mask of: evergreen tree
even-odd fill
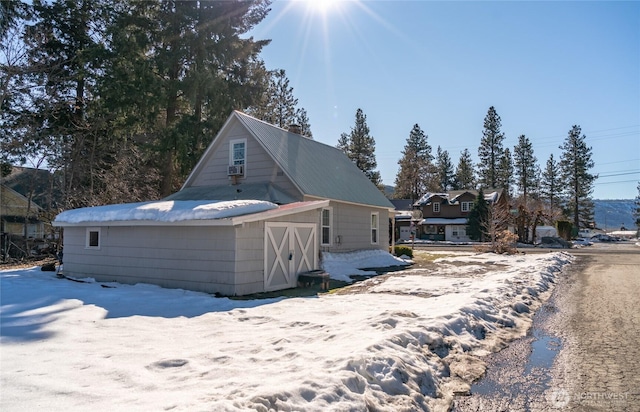
[[[514,182],[514,172],[513,161],[509,147],[503,150],[503,154],[498,165],[497,173],[496,188],[502,188],[507,194],[511,194],[511,188]]]
[[[400,167],[395,180],[395,189],[394,196],[398,198],[411,199],[413,203],[428,191],[427,183],[430,179],[430,174],[433,157],[431,154],[431,147],[428,143],[428,136],[421,129],[418,124],[414,124],[402,152],[402,156],[398,163]]]
[[[366,121],[366,116],[360,108],[358,108],[355,117],[355,124],[352,128],[350,134],[342,133],[338,142],[337,147],[345,152],[345,153],[356,165],[376,186],[380,188],[382,184],[380,173],[375,170],[377,163],[375,157],[375,139],[370,135],[370,131]]]
[[[258,109],[257,117],[269,123],[285,129],[294,122],[296,109],[299,100],[294,97],[293,90],[287,77],[284,69],[275,70],[270,73],[270,79],[268,88],[265,93],[264,106]]]
[[[301,135],[311,139],[314,139],[311,131],[311,127],[309,123],[309,119],[306,110],[303,108],[296,110],[296,116],[295,123],[300,126],[301,131]]]
[[[248,108],[247,113],[257,118],[279,127],[285,129],[294,124],[300,126],[302,135],[311,138],[312,136],[307,111],[303,108],[297,109],[298,99],[294,97],[293,89],[286,75],[285,70],[280,69],[268,72],[269,80],[265,86],[265,90],[260,99],[254,106]]]
[[[473,161],[470,153],[468,149],[464,149],[461,153],[457,167],[455,172],[454,189],[475,189],[476,185],[475,173]]]
[[[553,154],[551,154],[541,175],[540,186],[540,196],[543,201],[546,202],[548,212],[547,214],[551,217],[553,221],[560,217],[561,204],[560,202],[563,190],[561,183],[561,176],[558,162],[554,158]]]
[[[592,158],[592,149],[586,145],[586,136],[581,134],[581,128],[574,124],[568,135],[560,149],[562,149],[562,153],[559,165],[561,173],[562,181],[565,187],[566,203],[567,209],[572,217],[574,226],[576,228],[588,227],[589,224],[593,222],[594,206],[591,196],[593,189],[594,181],[599,177],[588,172],[594,165]]]
[[[436,153],[436,163],[435,167],[436,171],[436,175],[439,186],[439,190],[446,192],[453,189],[455,185],[455,180],[454,167],[449,155],[448,151],[442,149],[438,145]]]
[[[485,236],[484,229],[488,220],[489,214],[489,207],[485,198],[484,193],[481,187],[468,216],[468,220],[466,232],[470,239],[478,241],[484,241]]]
[[[62,190],[67,207],[96,203],[96,195],[100,189],[99,182],[104,160],[104,155],[108,150],[108,137],[104,126],[105,120],[97,95],[96,85],[102,73],[102,63],[105,56],[104,37],[104,28],[108,23],[110,3],[100,0],[85,0],[81,1],[61,0],[50,2],[35,0],[32,4],[30,20],[24,22],[24,40],[27,50],[28,62],[23,73],[19,100],[25,105],[12,127],[27,132],[25,146],[32,148],[31,156],[38,154],[38,163],[45,160],[50,167],[57,170],[62,177]]]
[[[148,1],[144,2],[128,1],[119,3],[120,10],[111,28],[113,59],[109,63],[108,77],[115,79],[111,88],[105,83],[112,105],[125,109],[122,114],[124,121],[122,135],[143,134],[145,150],[152,149],[153,161],[161,173],[160,194],[166,195],[177,189],[186,175],[190,172],[207,145],[233,109],[243,109],[255,103],[262,92],[264,69],[258,57],[260,50],[269,41],[258,41],[244,35],[263,19],[268,11],[268,1],[255,0],[239,2]],[[137,111],[142,113],[141,120],[132,120]],[[132,94],[129,90],[139,90],[144,93]]]
[[[268,13],[269,0],[253,0],[230,2],[151,1],[71,0],[35,1],[20,4],[29,9],[30,15],[18,23],[12,18],[10,27],[21,27],[29,61],[5,84],[1,78],[3,107],[0,131],[3,149],[11,147],[12,152],[3,157],[18,159],[38,153],[64,177],[63,191],[69,207],[156,197],[167,194],[178,187],[233,109],[242,109],[254,105],[264,88],[265,69],[257,54],[268,41],[257,41],[245,35]],[[155,190],[123,190],[136,185],[155,186]],[[3,2],[0,13],[15,8]]]
[[[494,107],[491,105],[484,120],[483,136],[478,151],[479,162],[478,167],[479,182],[483,187],[496,188],[500,186],[499,177],[500,163],[504,157],[503,141],[505,137],[501,130],[501,120]]]
[[[537,159],[534,155],[533,147],[529,139],[524,135],[519,135],[518,142],[514,149],[514,161],[515,167],[516,185],[526,204],[526,202],[529,194],[535,193],[538,186]]]

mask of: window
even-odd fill
[[[433,202],[432,204],[433,212],[435,213],[439,213],[440,211],[440,203],[438,202]]]
[[[100,228],[86,228],[86,241],[85,248],[90,249],[100,249],[101,243],[101,233]]]
[[[379,220],[379,214],[376,212],[371,214],[371,243],[374,244],[378,244],[379,240],[378,241]]]
[[[464,212],[468,212],[471,210],[473,203],[474,202],[461,202],[461,211]]]
[[[331,231],[332,213],[332,209],[328,208],[326,209],[322,209],[321,214],[321,245],[331,245],[332,234]]]
[[[235,140],[230,141],[230,155],[229,164],[230,166],[237,165],[245,165],[246,161],[246,139],[241,139]]]

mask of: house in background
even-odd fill
[[[5,234],[27,238],[38,239],[42,239],[45,235],[45,223],[41,220],[39,216],[42,211],[41,207],[21,194],[5,185],[0,183],[0,231]]]
[[[413,201],[410,199],[390,199],[396,210],[394,226],[395,226],[395,241],[408,241],[412,239],[412,234],[415,235],[415,230],[416,224],[414,212]]]
[[[159,202],[80,209],[65,212],[57,217],[54,225],[64,227],[64,272],[68,275],[125,283],[151,283],[166,287],[181,288],[225,295],[241,295],[295,287],[299,273],[320,269],[320,252],[344,252],[367,249],[387,250],[394,207],[370,180],[339,149],[304,137],[235,111],[227,120],[179,191]],[[206,213],[199,219],[198,212],[248,201],[261,201],[273,206],[239,214],[232,213],[213,218]],[[163,218],[149,218],[146,208],[164,212]],[[192,210],[186,215],[180,211],[191,206]]]
[[[478,190],[457,190],[444,193],[427,193],[413,205],[422,211],[423,218],[420,222],[417,229],[417,239],[440,241],[467,242],[471,240],[466,233],[466,228],[469,214],[478,195]],[[502,189],[486,189],[484,192],[485,200],[491,204],[506,203],[507,201]]]

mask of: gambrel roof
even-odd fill
[[[382,207],[392,210],[394,207],[384,195],[366,176],[341,150],[280,128],[237,111],[234,111],[211,144],[185,183],[182,190],[186,190],[204,166],[204,160],[208,158],[207,152],[214,150],[216,140],[236,121],[240,122],[255,140],[259,143],[302,194],[307,196]]]

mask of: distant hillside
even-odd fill
[[[633,215],[635,208],[635,199],[621,199],[619,200],[594,200],[595,208],[595,219],[597,227],[604,230],[619,230],[623,225],[626,229],[633,230],[636,228]]]

